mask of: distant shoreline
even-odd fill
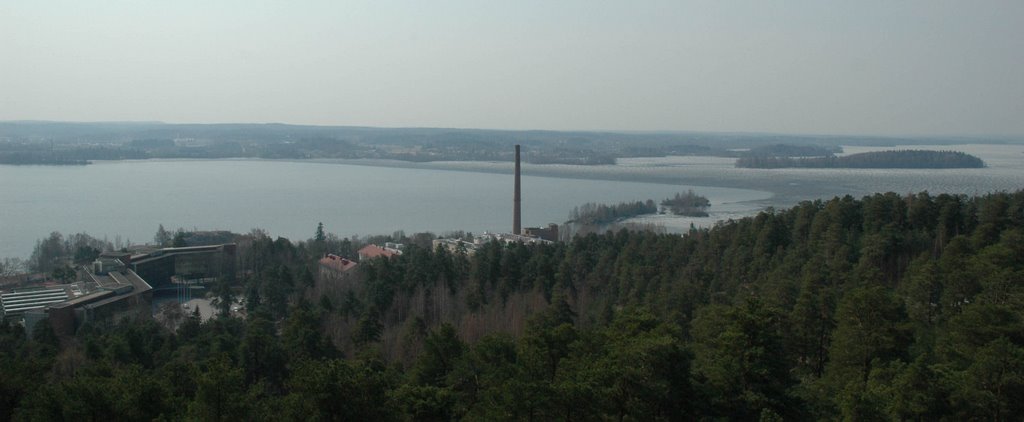
[[[1018,189],[1024,182],[1024,145],[959,145],[954,148],[979,156],[989,164],[987,168],[932,170],[910,169],[892,170],[870,169],[735,169],[732,159],[720,157],[675,156],[619,159],[615,165],[590,166],[524,164],[523,169],[527,191],[532,183],[551,185],[547,180],[529,181],[532,177],[597,181],[633,182],[662,185],[672,189],[692,187],[697,193],[721,188],[742,190],[746,192],[719,193],[709,210],[711,218],[670,219],[659,216],[642,217],[639,222],[663,224],[684,230],[691,220],[699,225],[718,219],[737,219],[768,207],[779,209],[790,208],[804,201],[826,200],[847,195],[858,198],[877,192],[894,192],[900,195],[917,192],[975,195]],[[510,181],[506,198],[504,177],[511,179],[513,163],[501,161],[450,162],[417,163],[375,159],[320,159],[183,158],[179,159],[134,159],[94,160],[93,165],[50,168],[39,166],[0,166],[0,178],[12,188],[25,185],[24,181],[47,182],[49,188],[32,195],[68,189],[68,185],[53,181],[62,179],[79,180],[94,173],[108,175],[110,182],[99,186],[103,189],[117,189],[119,179],[130,187],[143,183],[132,174],[168,174],[177,162],[206,162],[204,177],[213,178],[230,175],[235,162],[264,162],[265,180],[279,170],[306,175],[287,186],[273,185],[266,191],[250,184],[245,187],[253,192],[241,198],[258,198],[268,192],[307,191],[325,183],[331,186],[325,194],[338,196],[349,190],[348,184],[373,184],[374,174],[388,174],[390,169],[439,170],[466,174],[453,179],[483,179],[471,173],[492,174],[486,178],[495,182],[490,195],[492,203],[504,203],[513,196]],[[174,221],[176,217],[155,216],[127,230],[105,228],[106,220],[87,224],[81,220],[49,217],[51,222],[28,235],[33,243],[39,234],[55,229],[70,232],[85,230],[102,235],[114,233],[136,238],[147,238],[151,233],[150,223]],[[364,179],[326,179],[321,176],[336,173],[326,166],[337,165],[371,168]],[[199,224],[203,227],[245,229],[252,227],[231,227],[230,218],[207,223],[194,217],[202,208],[192,207],[179,225]],[[268,227],[286,236],[305,235],[305,228],[292,224],[277,225],[255,220],[251,226]],[[313,209],[323,208],[324,197],[316,196],[303,206]],[[7,255],[20,257],[31,245],[26,240],[21,247]],[[13,218],[33,211],[11,209],[5,213]],[[849,154],[879,149],[875,147],[847,148]],[[308,219],[330,218],[333,208]],[[59,207],[43,207],[50,214],[60,214]],[[349,229],[353,233],[378,233],[369,229]],[[447,224],[442,229],[462,226]],[[632,200],[637,198],[624,197],[616,200]],[[433,186],[420,189],[432,192]],[[340,219],[335,225],[348,224]],[[544,219],[554,221],[562,216]],[[411,174],[402,177],[418,177]]]
[[[892,173],[878,173],[879,169],[818,169],[808,168],[762,169],[736,168],[732,159],[717,157],[685,156],[675,157],[624,158],[614,165],[523,164],[523,175],[567,179],[601,180],[738,189],[763,192],[765,198],[743,202],[764,207],[787,208],[806,200],[829,199],[835,196],[851,195],[857,197],[874,193],[873,185],[865,185],[841,176],[843,170],[863,172],[860,176],[872,178],[887,184]],[[257,161],[347,165],[384,168],[418,169],[497,174],[513,174],[512,162],[496,161],[439,161],[417,162],[389,159],[364,158],[360,159],[328,158],[295,159],[239,158],[175,158],[166,159],[100,160],[95,163],[158,161]],[[936,169],[897,169],[902,178],[929,178]],[[682,164],[634,164],[638,161],[673,159],[687,160]],[[888,190],[902,192],[916,187],[897,186]],[[956,170],[985,170],[981,169],[951,169]]]
[[[776,169],[781,168],[819,168],[842,169],[943,169],[966,168],[982,168],[986,166],[983,160],[975,156],[958,151],[912,150],[902,150],[876,151],[838,156],[832,155],[812,157],[803,157],[760,155],[754,155],[738,158],[735,167],[746,168]]]
[[[0,159],[0,165],[15,166],[82,166],[92,164],[92,162],[87,160],[8,160]]]
[[[846,195],[861,196],[875,192],[870,187],[852,183],[841,178],[829,181],[814,177],[835,174],[838,169],[817,169],[801,168],[779,169],[750,169],[734,167],[733,160],[716,157],[689,156],[681,158],[691,161],[684,164],[646,165],[632,166],[623,164],[645,159],[619,159],[618,165],[523,164],[523,175],[570,179],[621,181],[675,185],[702,186],[760,191],[770,194],[765,198],[747,202],[765,207],[787,208],[806,200],[823,199]],[[334,164],[387,168],[421,169],[498,174],[512,174],[513,166],[511,162],[485,161],[441,161],[417,162],[389,159],[364,158],[360,159],[326,158],[295,159],[239,158],[158,158],[154,159],[98,160],[94,163],[157,161],[255,161]],[[925,172],[936,170],[914,169],[903,169],[904,172]],[[649,157],[650,160],[666,159],[674,157]],[[709,166],[706,161],[718,163]],[[864,169],[868,172],[876,169]]]
[[[795,191],[784,189],[774,189],[766,183],[751,184],[742,179],[724,179],[699,175],[639,172],[617,165],[585,166],[558,164],[523,164],[523,175],[567,179],[600,180],[692,186],[737,189],[767,193],[766,198],[740,202],[766,207],[790,207],[807,198]],[[404,161],[367,159],[353,160],[340,159],[334,160],[313,159],[315,160],[288,160],[298,162],[314,162],[328,164],[356,165],[373,167],[439,170],[476,173],[513,174],[513,164],[500,162],[464,161],[409,162]],[[825,192],[825,189],[815,189],[814,192]],[[805,188],[801,192],[808,192]]]

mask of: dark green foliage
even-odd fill
[[[94,246],[88,245],[80,245],[74,250],[73,261],[77,264],[86,264],[90,263],[98,258],[102,251]]]
[[[390,386],[385,373],[363,362],[338,360],[334,359],[321,361],[299,361],[286,384],[289,393],[281,397],[278,418],[282,420],[293,421],[386,421],[398,419],[389,392]]]
[[[58,339],[46,320],[37,324],[30,341],[21,328],[3,324],[0,332],[0,419],[31,420],[93,419],[114,420],[804,420],[1020,420],[1024,378],[1024,191],[980,197],[884,194],[810,202],[680,236],[621,231],[550,245],[487,243],[472,256],[410,244],[403,256],[362,262],[349,290],[316,296],[321,282],[314,279],[315,248],[255,232],[244,259],[247,315],[244,319],[223,315],[205,322],[191,316],[174,334],[149,322],[85,323],[74,340]],[[231,297],[231,284],[214,284],[218,299]]]
[[[325,242],[327,238],[324,229],[323,223],[321,221],[317,226],[313,240],[319,243]]]
[[[211,360],[201,372],[195,375],[196,392],[194,398],[188,407],[188,417],[200,420],[215,421],[226,421],[242,419],[251,417],[247,404],[245,376],[242,368],[236,366],[224,356],[220,356]]]
[[[584,226],[597,226],[609,224],[619,220],[645,214],[652,214],[657,212],[657,207],[652,199],[645,201],[625,202],[609,206],[609,205],[590,203],[584,204],[573,209],[569,216],[568,222],[578,224]]]
[[[53,363],[56,350],[53,346],[27,340],[23,327],[10,324],[7,320],[0,324],[0,375],[0,409],[0,420],[10,420],[24,399],[34,391],[42,386],[45,380],[39,375],[47,370]]]
[[[424,350],[420,355],[416,363],[410,371],[411,382],[421,385],[432,385],[436,386],[443,385],[447,377],[454,369],[455,363],[464,353],[466,346],[457,336],[455,329],[449,324],[444,324],[425,338]]]
[[[595,399],[605,402],[604,413],[614,415],[621,420],[628,417],[637,420],[681,420],[696,417],[698,405],[689,378],[691,357],[680,337],[682,332],[675,324],[664,323],[645,310],[627,310],[617,315],[608,328],[603,331],[603,353],[599,353],[596,359],[579,359],[590,367],[582,376],[594,375],[588,387],[597,389]]]
[[[980,168],[985,167],[985,163],[980,159],[972,155],[957,151],[899,150],[893,151],[878,151],[861,153],[838,157],[830,154],[822,157],[804,158],[792,158],[788,156],[765,154],[748,156],[737,159],[735,167],[754,168],[783,168],[794,167],[817,168]]]
[[[216,308],[218,316],[222,317],[226,317],[230,315],[232,305],[235,300],[235,294],[232,288],[232,283],[225,278],[221,277],[214,282],[211,291],[214,296],[211,304]]]
[[[264,278],[261,286],[263,301],[267,306],[269,311],[274,317],[279,318],[284,315],[288,304],[288,299],[294,290],[295,286],[295,282],[290,267],[282,265],[274,271],[269,272]]]
[[[953,400],[962,406],[962,415],[970,419],[1004,420],[1020,418],[1024,411],[1024,405],[1019,398],[1024,397],[1024,348],[1004,337],[1002,337],[987,344],[979,350],[973,361],[959,377],[963,387],[953,393]]]
[[[787,392],[794,382],[789,373],[789,366],[783,345],[781,311],[766,306],[757,298],[749,298],[734,306],[709,306],[695,319],[692,332],[695,340],[696,360],[695,372],[704,386],[705,391],[713,396],[711,412],[734,419],[747,420],[758,418],[763,409],[770,409],[777,415],[797,416],[797,408]]]
[[[54,268],[51,273],[51,277],[56,280],[60,281],[62,283],[69,283],[74,281],[76,277],[76,270],[70,266],[65,264],[65,265]]]
[[[847,385],[867,382],[873,368],[891,361],[906,358],[905,354],[910,341],[909,334],[905,323],[906,317],[901,305],[882,287],[856,288],[845,295],[837,310],[837,327],[833,335],[830,359],[826,374],[827,379],[840,391]]]
[[[710,201],[705,197],[697,194],[692,190],[688,190],[685,194],[681,193],[677,193],[674,197],[663,200],[660,205],[667,207],[673,214],[678,215],[701,217],[709,216],[706,210],[710,205]]]
[[[321,334],[321,311],[314,309],[306,300],[300,300],[297,304],[291,307],[288,317],[284,320],[281,338],[285,351],[291,360],[310,359],[320,359],[334,357],[335,352],[329,340]]]
[[[352,335],[353,342],[359,345],[364,345],[373,342],[378,341],[383,330],[383,325],[380,321],[380,314],[376,307],[370,307],[358,321],[356,328]]]
[[[178,230],[175,234],[171,243],[171,247],[184,247],[188,246],[186,234],[183,230]]]
[[[280,341],[277,337],[275,328],[272,323],[256,314],[247,324],[245,332],[239,347],[239,361],[244,370],[245,379],[247,383],[265,382],[277,387],[283,380],[284,371],[287,357]]]
[[[772,144],[752,148],[743,155],[748,156],[802,157],[831,156],[835,153],[842,152],[842,147],[832,146],[808,145]]]

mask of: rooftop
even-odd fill
[[[328,254],[327,256],[319,260],[319,264],[338,272],[344,272],[354,268],[357,264],[356,262],[340,256],[332,254]]]
[[[76,307],[84,305],[97,306],[129,296],[143,293],[153,289],[148,283],[131,270],[111,271],[106,274],[94,274],[90,272],[79,272],[85,276],[85,281],[68,284],[20,289],[0,294],[0,305],[3,309],[5,317],[19,315],[30,310],[44,308],[57,308]]]
[[[486,233],[479,236],[474,239],[476,243],[480,244],[495,240],[505,243],[512,243],[517,242],[527,244],[549,244],[554,242],[542,239],[540,237],[514,234],[508,233]]]
[[[60,288],[38,288],[16,291],[0,294],[0,305],[4,316],[21,314],[29,310],[42,308],[50,304],[63,302],[68,299],[68,292],[62,287]]]
[[[371,244],[364,247],[358,251],[361,260],[364,259],[370,259],[382,256],[390,258],[394,256],[401,255],[401,251],[396,249],[386,248]]]
[[[226,246],[232,246],[235,244],[220,244],[218,245],[211,245],[184,247],[168,248],[164,248],[148,252],[132,255],[130,260],[132,264],[141,264],[167,256],[176,255],[211,252],[217,251]]]

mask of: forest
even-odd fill
[[[193,314],[173,333],[152,321],[85,324],[74,338],[58,338],[42,323],[29,341],[19,325],[0,325],[0,420],[499,420],[1022,420],[1024,405],[1024,190],[976,196],[890,193],[812,201],[680,235],[625,231],[579,236],[568,242],[536,245],[489,243],[472,255],[429,248],[429,236],[412,236],[402,256],[361,262],[350,277],[318,279],[314,262],[325,253],[351,254],[354,242],[318,232],[313,239],[295,242],[253,231],[239,247],[241,276],[238,286],[219,281],[212,291],[222,305],[244,296],[247,318],[221,316],[202,322]]]
[[[982,168],[986,165],[981,159],[972,155],[957,151],[903,150],[879,151],[860,153],[837,157],[832,155],[817,157],[794,158],[785,156],[769,155],[752,155],[737,159],[735,166],[742,168],[904,168],[938,169],[945,168]]]
[[[89,161],[64,157],[45,152],[4,152],[0,151],[0,164],[23,165],[86,165],[91,163]]]
[[[743,153],[743,156],[757,157],[762,156],[787,157],[814,157],[831,156],[842,151],[842,147],[838,146],[802,145],[777,144],[759,146],[750,148],[750,150]]]
[[[0,164],[63,164],[100,160],[208,158],[319,159],[382,159],[415,162],[448,161],[513,161],[513,145],[523,144],[523,162],[538,164],[603,165],[615,164],[618,157],[662,157],[670,155],[734,157],[749,156],[824,156],[841,151],[840,145],[913,145],[960,144],[966,141],[993,142],[1020,142],[1020,139],[984,138],[823,136],[746,133],[682,132],[614,132],[529,130],[524,131],[440,128],[383,128],[348,126],[318,126],[275,124],[173,124],[157,122],[92,122],[0,121]]]

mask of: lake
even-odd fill
[[[335,163],[256,160],[142,160],[136,161],[97,162],[86,166],[0,166],[0,257],[28,257],[37,241],[53,231],[68,233],[86,232],[95,237],[134,243],[151,242],[158,227],[245,232],[258,227],[276,236],[299,240],[311,238],[319,221],[338,236],[389,234],[397,230],[441,233],[454,230],[479,231],[511,231],[513,178],[511,174],[419,168],[403,168]],[[572,208],[587,202],[608,203],[652,199],[656,201],[691,188],[712,200],[712,213],[723,218],[753,214],[761,206],[752,202],[772,197],[765,191],[672,184],[532,176],[528,165],[523,176],[523,225],[528,227],[564,222]]]
[[[851,195],[857,198],[877,192],[893,192],[904,194],[927,191],[933,194],[945,193],[977,195],[995,191],[1014,191],[1024,188],[1024,144],[963,144],[959,145],[910,145],[886,147],[844,147],[844,154],[897,149],[951,150],[964,152],[980,157],[988,166],[984,168],[949,169],[820,169],[808,168],[758,169],[736,168],[734,158],[694,156],[620,158],[615,165],[584,166],[562,165],[528,165],[524,167],[532,174],[566,178],[600,179],[618,181],[626,180],[684,185],[728,187],[771,192],[771,196],[753,200],[757,210],[766,207],[787,208],[801,201],[845,195]],[[709,226],[720,220],[751,215],[750,202],[716,207],[709,218],[692,218],[652,216],[635,219],[640,223],[652,223],[665,226],[671,231],[685,231],[691,223],[700,226]],[[512,163],[460,162],[402,163],[382,162],[374,165],[435,169],[452,169],[474,172],[511,172]]]
[[[512,163],[472,162],[417,163],[386,161],[147,160],[139,161],[100,162],[86,166],[0,166],[0,257],[28,257],[37,240],[56,230],[68,234],[84,231],[96,237],[138,243],[151,242],[157,227],[246,232],[257,227],[293,240],[310,239],[318,222],[339,236],[389,234],[395,231],[444,233],[453,230],[505,232],[511,230]],[[979,194],[1024,189],[1024,145],[973,145],[956,145],[877,147],[845,147],[845,153],[892,149],[932,149],[964,151],[982,158],[989,167],[977,169],[735,169],[733,159],[713,157],[666,157],[621,159],[613,166],[523,165],[523,225],[529,227],[563,222],[574,207],[587,202],[606,203],[665,198],[691,188],[713,202],[708,218],[644,217],[637,222],[661,224],[673,232],[751,215],[768,206],[786,208],[800,201],[849,194],[857,197],[883,191]]]

